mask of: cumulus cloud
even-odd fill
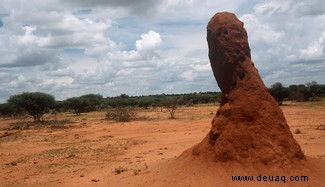
[[[141,15],[147,15],[155,10],[157,5],[161,2],[160,1],[154,0],[139,0],[135,1],[123,0],[69,0],[71,1],[60,0],[61,3],[71,5],[69,6],[78,7],[108,7],[127,9],[125,10],[129,11],[134,14]]]
[[[262,78],[266,81],[267,85],[280,81],[286,84],[303,83],[308,81],[312,81],[311,78],[323,83],[324,81],[321,75],[313,71],[316,61],[319,69],[325,70],[325,63],[323,54],[324,44],[324,25],[325,17],[320,15],[325,15],[325,10],[322,5],[321,1],[303,1],[297,2],[292,0],[288,1],[273,0],[273,1],[262,2],[255,5],[252,12],[243,15],[239,18],[245,22],[245,26],[248,32],[250,44],[252,49],[253,59],[262,74]],[[302,66],[296,66],[301,63],[309,64],[309,68]],[[313,76],[305,76],[310,73]]]
[[[324,3],[322,0],[318,0],[310,1],[305,0],[303,1],[296,2],[292,2],[292,8],[296,16],[320,16],[324,15],[325,10]]]
[[[5,25],[0,29],[0,37],[5,43],[0,44],[0,51],[4,54],[0,58],[0,67],[34,66],[39,65],[58,62],[60,58],[60,52],[64,49],[73,47],[89,49],[95,49],[99,46],[103,47],[114,48],[115,44],[110,39],[105,36],[105,31],[111,26],[104,22],[97,22],[88,18],[80,19],[71,14],[64,14],[58,15],[57,13],[47,12],[48,13],[38,12],[38,16],[33,16],[29,19],[25,19],[26,23],[22,22],[14,22],[17,18],[16,14],[21,14],[14,12],[5,18],[4,21]],[[40,21],[39,17],[48,18],[47,23],[44,19]],[[55,18],[53,20],[51,16]]]
[[[141,40],[137,40],[135,44],[136,46],[136,50],[139,54],[141,56],[146,56],[148,59],[158,52],[156,50],[158,49],[162,42],[160,35],[160,34],[151,30],[149,32],[141,35]]]
[[[117,51],[113,53],[109,54],[109,57],[114,60],[129,61],[146,60],[150,60],[154,59],[159,58],[159,55],[158,50],[162,43],[162,40],[160,34],[154,31],[151,30],[146,33],[141,34],[141,39],[136,41],[135,44],[135,49],[130,51]]]
[[[58,100],[89,93],[97,93],[107,96],[114,96],[123,93],[134,95],[193,92],[218,90],[208,59],[208,52],[206,40],[206,26],[212,15],[219,11],[234,11],[245,24],[249,37],[253,60],[267,85],[280,81],[286,85],[304,83],[308,81],[315,80],[320,83],[325,83],[323,74],[325,70],[325,12],[322,0],[309,1],[303,0],[298,2],[293,0],[283,1],[279,0],[263,1],[242,0],[220,1],[206,0],[202,1],[196,0],[187,1],[169,0],[142,0],[138,1],[116,0],[77,0],[68,1],[58,0],[31,0],[27,3],[13,0],[2,3],[0,13],[0,85],[4,89],[0,90],[0,102],[4,102],[10,95],[25,91],[40,91],[53,94]]]

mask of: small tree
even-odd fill
[[[3,103],[5,104],[0,104],[0,115],[5,116],[10,116],[21,115],[25,112],[21,109],[22,108],[16,107],[8,103]]]
[[[307,91],[307,89],[305,85],[303,84],[299,84],[301,85],[290,85],[288,89],[289,95],[290,100],[297,101],[304,101],[306,100],[306,96],[305,95]]]
[[[36,121],[40,122],[44,113],[54,106],[55,102],[55,100],[53,96],[45,93],[37,92],[27,92],[20,94],[11,96],[8,101],[9,104],[18,108],[21,108],[34,118],[34,121]]]
[[[94,111],[99,109],[102,108],[103,102],[103,96],[102,96],[99,94],[85,94],[87,95],[83,95],[78,98],[82,99],[85,102],[87,102],[88,106],[86,107],[88,111]]]
[[[282,103],[285,98],[289,96],[288,90],[284,87],[283,87],[282,83],[278,82],[274,84],[272,84],[270,89],[270,93],[278,103],[278,105],[282,105]]]
[[[68,98],[65,102],[65,104],[66,108],[74,110],[74,112],[76,115],[80,115],[83,112],[85,112],[88,105],[87,101],[79,97],[71,97],[73,98]]]
[[[175,113],[177,109],[178,101],[179,99],[176,97],[172,97],[174,98],[166,98],[162,103],[163,106],[169,111],[170,115],[170,119],[174,119],[175,117]]]
[[[139,107],[143,107],[143,108],[147,109],[154,104],[155,100],[151,97],[147,96],[145,97],[143,97],[139,99],[138,104]]]
[[[134,107],[122,106],[117,106],[119,107],[112,108],[107,111],[106,115],[106,119],[110,120],[114,120],[120,122],[127,122],[132,120],[136,118],[137,116],[137,115],[136,111]]]
[[[129,97],[125,94],[121,94],[121,96],[114,98],[112,102],[111,102],[113,105],[113,107],[108,110],[106,114],[106,118],[109,120],[113,120],[121,122],[126,122],[131,120],[135,118],[137,114],[134,107],[130,106],[128,106],[128,101]]]
[[[306,85],[306,89],[307,87],[306,91],[305,96],[306,94],[306,100],[314,101],[316,96],[318,96],[320,91],[320,87],[316,81],[311,81],[313,82],[307,82]]]

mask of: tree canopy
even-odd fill
[[[101,95],[97,94],[88,94],[77,97],[72,97],[62,101],[55,101],[53,96],[45,93],[37,92],[26,92],[21,94],[13,95],[8,99],[6,103],[0,104],[0,115],[6,116],[21,115],[27,113],[33,117],[35,121],[41,121],[43,114],[49,109],[55,109],[57,112],[71,110],[80,116],[80,113],[111,108],[127,107],[140,107],[147,109],[150,107],[159,107],[168,109],[171,115],[171,118],[173,118],[178,105],[192,106],[197,104],[214,103],[220,102],[222,92],[199,92],[179,94],[163,94],[140,96],[130,96],[126,94],[121,94],[118,96],[105,98]],[[325,97],[325,85],[319,84],[315,81],[311,81],[304,84],[295,85],[291,85],[288,87],[284,87],[282,83],[278,82],[272,85],[269,89],[270,93],[280,106],[284,100],[301,101],[315,101],[320,100],[321,97]]]
[[[278,105],[282,105],[283,100],[287,97],[289,96],[288,90],[284,87],[283,87],[282,83],[278,82],[276,83],[272,85],[271,84],[270,92],[271,94],[278,103]]]
[[[8,101],[9,104],[16,107],[16,108],[20,108],[24,110],[30,115],[34,118],[34,121],[41,121],[44,113],[54,106],[55,102],[55,98],[51,95],[45,93],[37,92],[25,92],[25,93],[14,95],[9,98]]]

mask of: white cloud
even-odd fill
[[[275,45],[283,39],[285,35],[283,31],[277,31],[270,25],[266,22],[262,23],[258,18],[256,15],[248,14],[250,15],[245,15],[240,18],[244,23],[245,24],[245,28],[249,31],[250,41],[253,42],[262,42],[266,44],[267,45]]]
[[[263,1],[255,0],[241,0],[219,1],[207,0],[173,1],[169,0],[131,1],[124,0],[94,1],[87,0],[75,1],[47,0],[49,1],[32,0],[27,3],[16,0],[2,2],[0,13],[0,68],[0,86],[7,89],[0,91],[0,102],[4,102],[10,95],[25,91],[40,91],[50,93],[59,99],[90,93],[97,93],[107,96],[118,95],[122,93],[133,95],[188,92],[218,90],[208,59],[208,50],[206,40],[206,26],[211,17],[218,11],[233,11],[244,23],[248,33],[253,59],[267,85],[280,81],[286,85],[302,83],[313,80],[324,85],[325,57],[325,10],[323,0],[316,0],[312,1],[304,0],[298,2],[293,0],[284,1],[280,0]]]
[[[300,54],[302,58],[306,58],[308,59],[312,58],[319,57],[321,56],[323,51],[322,51],[323,46],[318,42],[312,42],[308,47],[300,50]]]
[[[300,49],[300,57],[303,59],[312,59],[325,57],[325,32],[323,32],[319,39],[316,41],[311,42],[306,48],[304,48]]]
[[[160,46],[162,42],[160,35],[160,34],[151,30],[149,32],[141,35],[141,40],[137,40],[135,44],[136,45],[136,49],[140,56],[145,56],[148,58],[152,57],[153,55],[154,57],[157,52],[157,50]]]
[[[117,51],[109,53],[109,58],[114,59],[112,60],[127,61],[148,60],[156,59],[160,57],[158,52],[160,47],[162,43],[162,40],[160,34],[154,31],[150,30],[148,32],[141,35],[141,39],[136,41],[135,44],[135,48],[134,50],[126,51]]]
[[[183,72],[181,75],[181,77],[187,80],[192,80],[193,76],[193,71],[191,70],[190,70]]]
[[[248,32],[249,40],[252,51],[253,60],[265,80],[267,85],[273,84],[275,82],[283,82],[288,85],[289,84],[305,83],[312,78],[321,83],[325,81],[319,73],[313,72],[313,76],[307,76],[307,74],[312,74],[311,70],[316,62],[319,69],[325,71],[325,62],[322,56],[324,45],[321,41],[323,35],[325,16],[325,9],[317,7],[324,7],[320,1],[303,1],[297,2],[292,0],[288,1],[273,0],[258,3],[254,6],[253,11],[246,14],[240,17],[244,22]],[[296,65],[301,63],[310,64],[309,68]],[[304,10],[299,10],[304,6]]]

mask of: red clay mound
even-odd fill
[[[269,93],[251,59],[249,46],[246,31],[243,26],[244,25],[233,13],[217,13],[210,21],[207,27],[207,38],[209,50],[209,57],[215,78],[222,92],[222,99],[220,107],[212,122],[212,127],[209,133],[200,144],[195,147],[192,152],[195,155],[204,155],[209,157],[218,162],[234,161],[245,164],[261,163],[265,165],[284,166],[305,158],[303,152],[290,131],[285,118],[281,110],[274,99]]]

